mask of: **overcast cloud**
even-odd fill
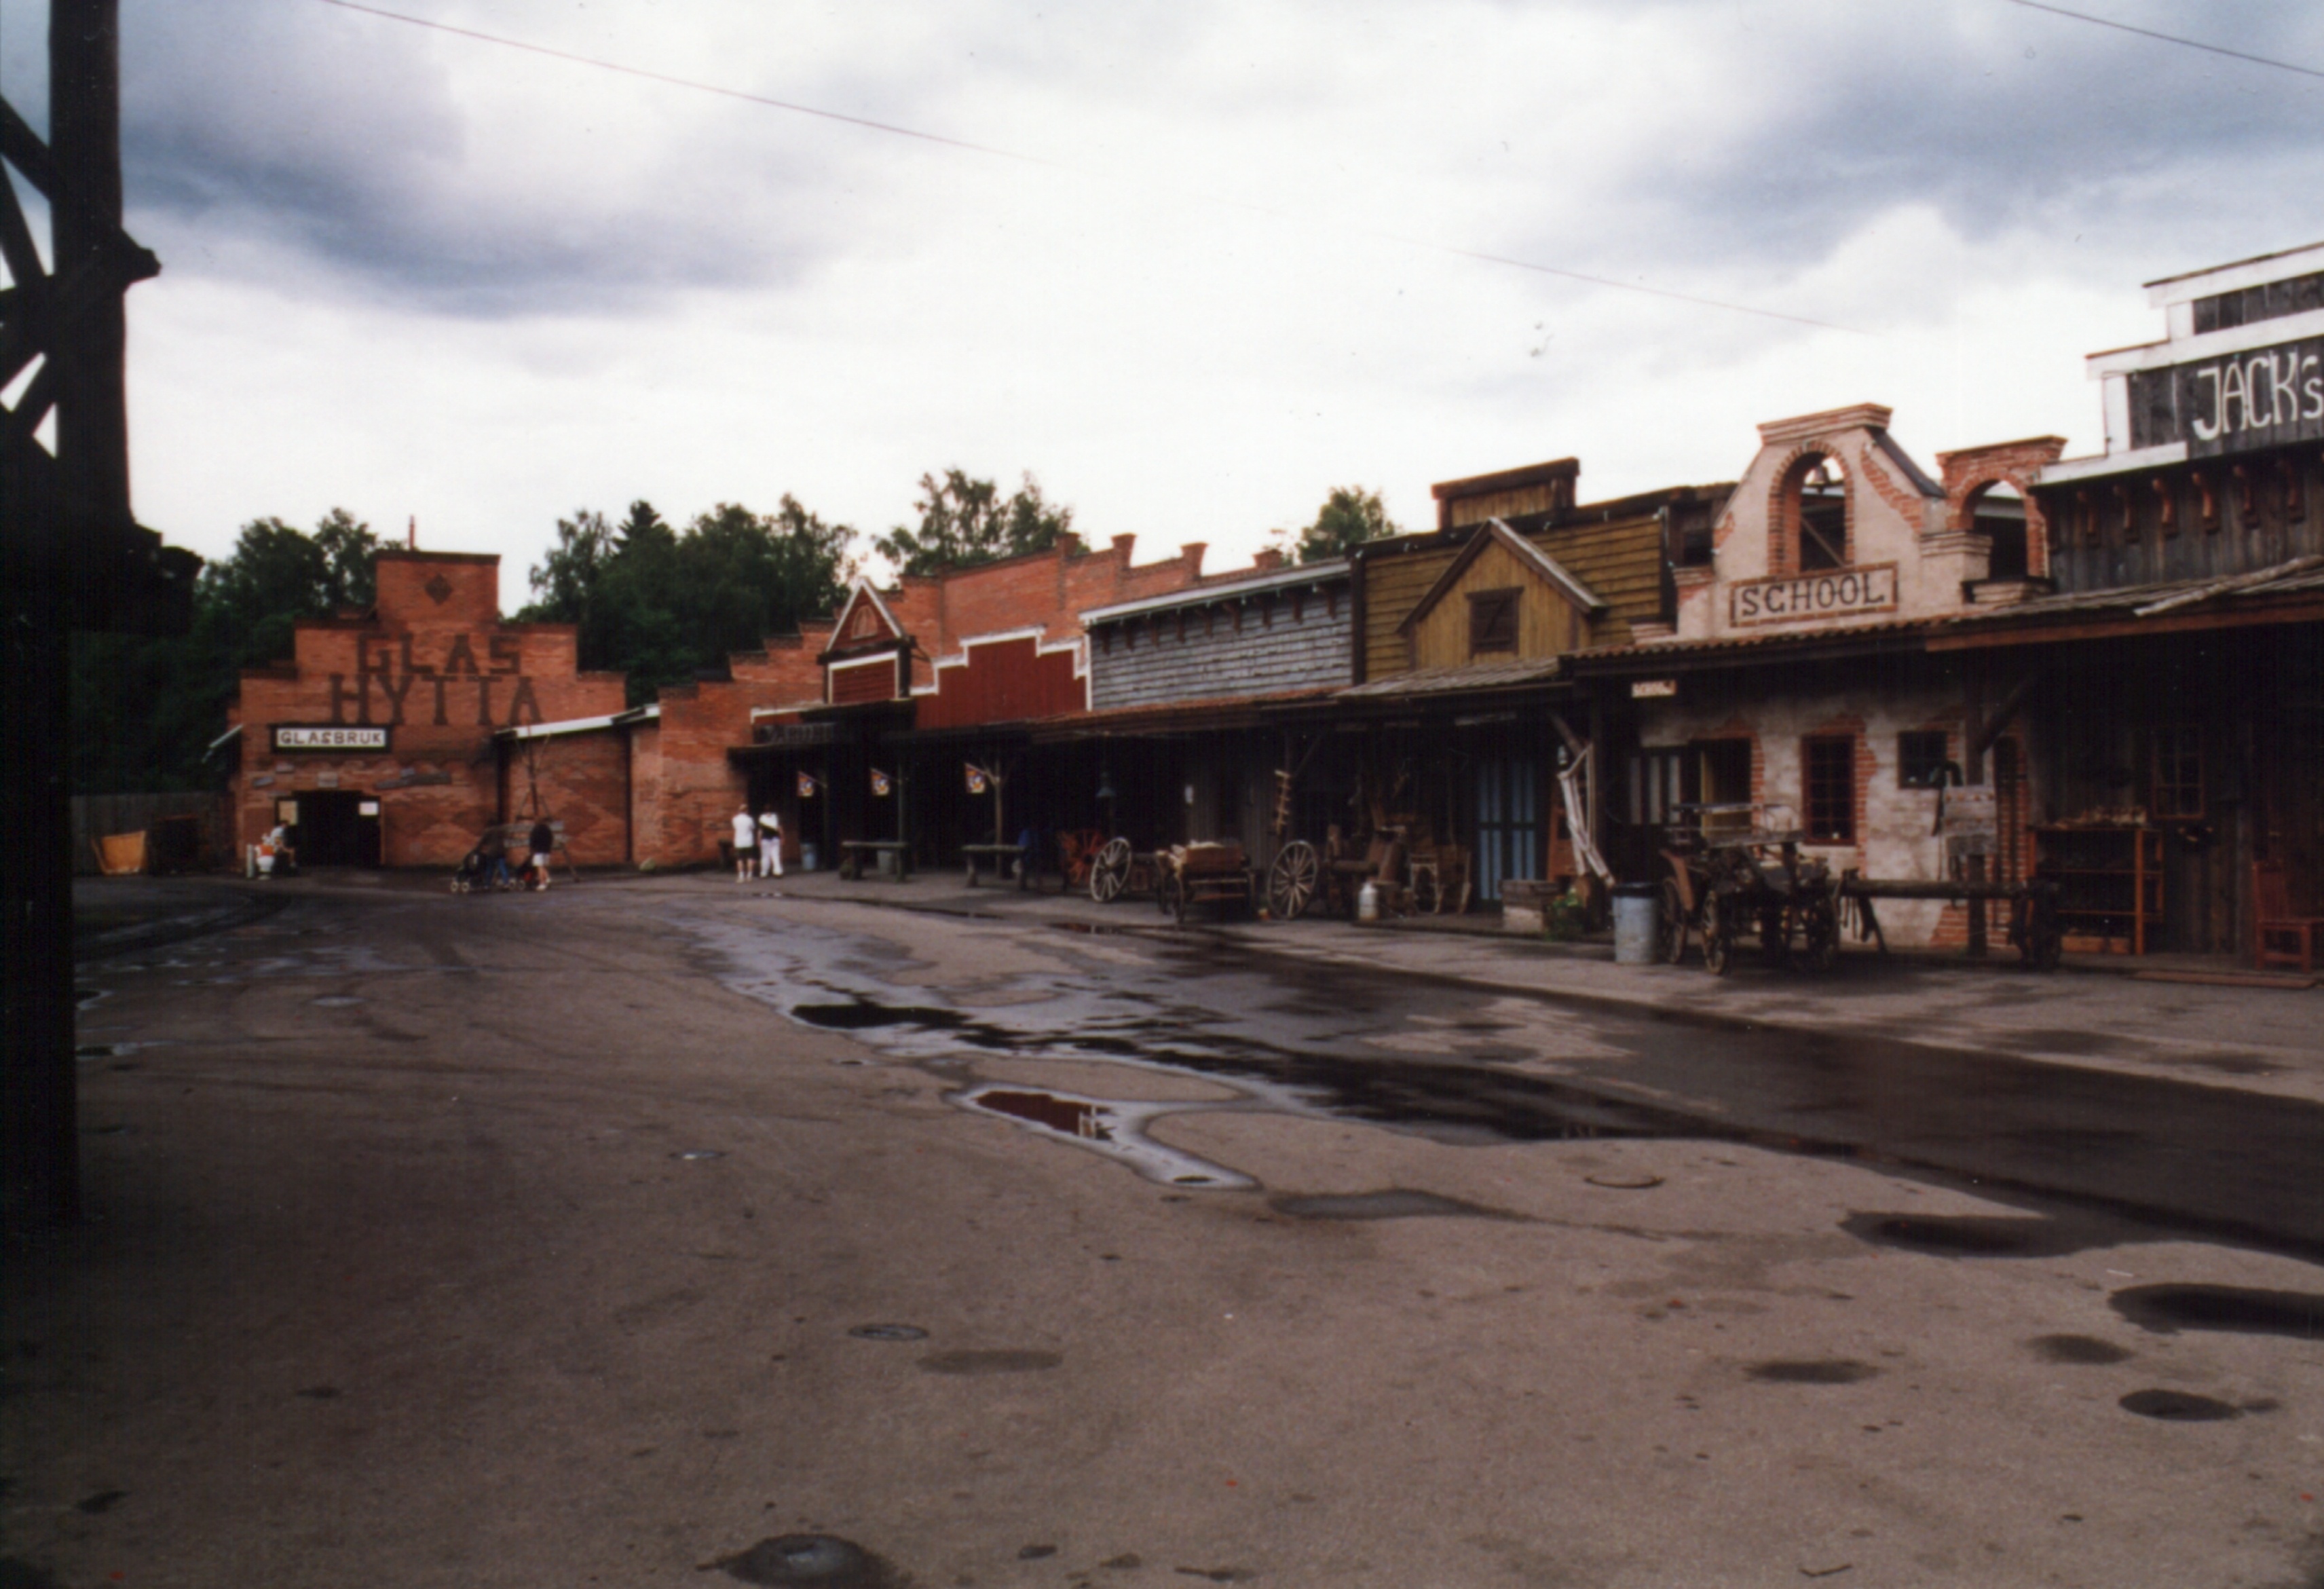
[[[768,509],[783,492],[871,532],[908,517],[917,476],[953,464],[1008,481],[1030,468],[1093,539],[1134,531],[1148,557],[1196,539],[1237,561],[1341,484],[1377,485],[1407,525],[1428,523],[1430,481],[1578,453],[1587,497],[1735,475],[1766,419],[1865,400],[1890,402],[1914,453],[2046,431],[2100,445],[2082,354],[2160,334],[2143,280],[2324,238],[2324,83],[1992,0],[1299,4],[948,4],[841,8],[761,0],[383,0],[429,21],[1007,152],[984,153],[697,91],[305,0],[124,0],[124,146],[132,227],[166,268],[133,293],[133,432],[140,516],[180,543],[217,554],[253,516],[311,521],[336,503],[438,549],[502,551],[509,606],[560,514],[648,497],[675,518],[729,499]],[[2324,9],[2310,5],[2089,0],[2074,8],[2324,70]],[[0,33],[0,88],[42,126],[41,42],[26,0]],[[1846,328],[1730,311],[1462,256],[1487,254]]]

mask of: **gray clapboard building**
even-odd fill
[[[1259,570],[1085,613],[1091,712],[1075,732],[1110,742],[1123,799],[1122,822],[1145,844],[1193,839],[1240,841],[1260,866],[1274,854],[1271,815],[1277,770],[1290,764],[1293,725],[1312,721],[1353,678],[1354,623],[1349,564],[1342,558],[1292,567],[1263,553]]]

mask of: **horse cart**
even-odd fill
[[[1705,966],[1715,975],[1725,975],[1736,963],[1740,938],[1754,934],[1764,960],[1775,968],[1797,964],[1817,972],[1830,970],[1837,959],[1840,938],[1839,915],[1840,884],[1825,863],[1800,855],[1800,832],[1757,830],[1719,838],[1682,831],[1662,853],[1671,873],[1662,882],[1656,927],[1658,956],[1675,965],[1683,960],[1690,936],[1702,946]]]
[[[1922,900],[1969,903],[2001,901],[2010,905],[2009,940],[2029,969],[2054,970],[2063,944],[2053,882],[2039,879],[2015,883],[1973,880],[1878,880],[1850,872],[1835,879],[1826,864],[1799,855],[1800,833],[1755,830],[1725,837],[1682,829],[1662,853],[1671,873],[1662,882],[1656,927],[1658,956],[1673,965],[1682,963],[1690,937],[1702,947],[1706,968],[1721,976],[1735,964],[1739,937],[1755,932],[1766,963],[1779,968],[1794,963],[1821,973],[1837,962],[1842,910],[1853,910],[1865,936],[1887,949],[1874,906],[1876,901]],[[1705,813],[1750,808],[1703,807]]]

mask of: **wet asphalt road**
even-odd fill
[[[1880,1165],[2018,1206],[2051,1222],[2016,1231],[2028,1253],[2180,1234],[2224,1240],[2324,1262],[2324,1107],[2297,1100],[1921,1045],[1857,1032],[1749,1030],[1548,1000],[1490,999],[1429,978],[1263,953],[1197,932],[1117,930],[1142,957],[1084,963],[1105,979],[1095,1002],[1073,976],[1044,976],[939,1006],[883,976],[914,936],[905,925],[836,953],[793,953],[776,1002],[801,1020],[864,1034],[922,1033],[911,1052],[1000,1051],[1116,1059],[1289,1091],[1310,1108],[1446,1140],[1703,1139]],[[981,928],[1058,935],[1068,960],[1086,925]],[[1978,1228],[1958,1233],[1964,1250],[2000,1254],[2008,1243]],[[1933,1252],[1949,1244],[1942,1230],[1886,1233]]]
[[[57,1585],[798,1582],[971,1586],[1242,1582],[1305,1585],[2125,1585],[2312,1589],[2324,1572],[2324,1373],[2312,1105],[1840,1033],[1807,1040],[1263,955],[1205,933],[1111,932],[925,915],[673,878],[525,898],[287,892],[277,913],[173,941],[150,935],[86,967],[83,1091],[93,1222],[52,1251],[11,1257],[0,1430],[0,1582]]]

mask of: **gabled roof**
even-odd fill
[[[850,633],[858,610],[867,603],[876,614],[886,633],[875,638],[878,642],[890,642],[908,638],[900,624],[878,592],[868,580],[859,578],[834,624],[828,647],[834,652],[852,644],[874,644],[874,639],[854,640]]]
[[[1515,532],[1502,519],[1493,518],[1470,540],[1399,625],[1399,632],[1409,632],[1450,592],[1489,544],[1499,544],[1512,553],[1525,568],[1586,614],[1604,611],[1610,605],[1547,554]]]

